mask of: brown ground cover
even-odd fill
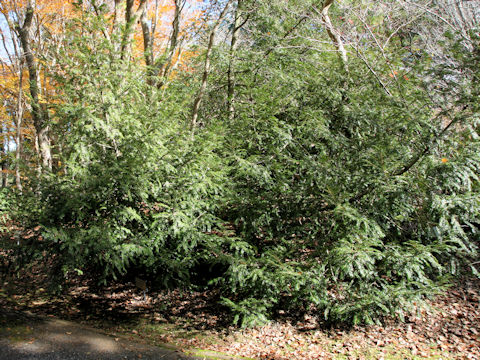
[[[130,282],[118,283],[99,288],[78,277],[70,280],[69,289],[61,296],[49,296],[44,288],[48,280],[39,269],[21,275],[16,280],[5,278],[0,293],[0,308],[34,313],[93,325],[114,336],[120,336],[153,344],[175,344],[187,352],[204,353],[213,356],[216,352],[258,359],[425,359],[480,359],[480,280],[468,278],[458,282],[445,294],[429,300],[401,323],[388,319],[383,325],[327,328],[312,314],[301,316],[285,316],[265,326],[251,329],[240,329],[229,326],[230,317],[226,311],[217,305],[220,294],[216,291],[169,291],[147,292],[146,296]]]

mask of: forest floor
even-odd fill
[[[69,321],[80,326],[90,326],[115,339],[181,350],[184,354],[216,359],[267,359],[271,360],[356,359],[480,359],[480,278],[464,278],[458,281],[445,293],[428,300],[402,322],[392,319],[384,321],[383,325],[344,327],[327,327],[312,314],[278,314],[277,320],[264,326],[246,329],[231,326],[232,319],[227,310],[218,305],[221,295],[218,290],[202,291],[175,290],[171,291],[148,291],[144,294],[131,280],[118,281],[102,288],[97,286],[91,281],[76,275],[70,278],[62,294],[54,296],[47,289],[51,282],[41,265],[25,269],[12,278],[3,273],[1,265],[9,262],[9,254],[0,247],[0,315],[0,346],[3,335],[22,328],[25,336],[30,336],[35,324],[26,322],[12,330],[11,318],[4,314],[21,314],[48,319]]]
[[[130,282],[97,288],[80,279],[72,279],[67,292],[61,296],[52,296],[45,290],[46,276],[38,272],[26,273],[16,280],[4,280],[0,292],[0,308],[9,311],[35,314],[92,326],[111,336],[152,345],[173,346],[189,354],[210,358],[227,358],[240,357],[250,359],[415,359],[480,359],[480,281],[476,279],[466,279],[457,283],[446,293],[430,300],[413,315],[408,316],[403,323],[388,319],[383,325],[367,326],[324,328],[311,314],[300,317],[285,316],[265,326],[242,330],[228,325],[230,320],[226,311],[216,304],[220,295],[217,291],[197,292],[176,290],[172,291],[149,292],[145,295]]]

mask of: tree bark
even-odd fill
[[[15,181],[17,189],[21,192],[23,190],[21,182],[20,164],[21,160],[22,146],[22,140],[21,129],[22,125],[24,108],[23,105],[23,68],[22,63],[20,60],[19,72],[19,76],[18,95],[17,100],[16,123],[16,130],[15,137],[16,147],[15,160],[16,158],[15,167]]]
[[[166,49],[163,56],[156,61],[152,59],[152,63],[154,68],[151,73],[151,77],[158,76],[159,79],[150,81],[152,84],[155,83],[159,89],[163,86],[169,73],[172,68],[172,60],[177,50],[179,42],[178,40],[180,32],[180,19],[183,8],[185,4],[185,0],[174,0],[175,8],[174,18],[172,22],[172,34],[169,40],[169,44]]]
[[[152,69],[150,69],[153,64],[153,45],[152,36],[150,28],[148,21],[147,12],[145,8],[141,16],[141,22],[143,38],[144,46],[144,54],[145,62],[148,68],[147,73],[149,76]]]
[[[120,7],[122,0],[114,0],[114,5],[113,14],[112,25],[111,34],[112,34],[111,38],[114,39],[113,44],[112,44],[116,55],[120,49],[121,44],[118,40],[117,42],[118,31],[120,20]]]
[[[321,11],[322,19],[325,23],[327,32],[329,36],[333,42],[339,54],[340,58],[342,62],[342,66],[346,73],[348,71],[348,66],[347,62],[348,60],[347,53],[340,35],[333,26],[333,25],[329,16],[329,10],[335,0],[326,0],[323,6]]]
[[[234,21],[231,40],[229,55],[229,63],[227,76],[228,86],[227,94],[228,96],[228,108],[229,120],[233,120],[235,116],[235,82],[234,65],[236,53],[237,44],[238,36],[238,32],[240,29],[240,9],[242,4],[242,0],[238,0],[236,10],[235,9]]]
[[[52,161],[50,143],[48,132],[48,126],[46,110],[43,109],[40,103],[39,97],[40,91],[39,85],[37,64],[32,52],[31,45],[31,29],[33,24],[33,20],[35,4],[35,0],[29,0],[27,4],[25,19],[23,24],[21,27],[17,22],[17,30],[19,34],[20,40],[22,46],[29,75],[32,114],[34,125],[36,131],[39,148],[41,163],[44,169],[52,170]]]
[[[130,44],[132,40],[135,28],[135,25],[146,8],[147,0],[140,0],[140,3],[136,11],[133,11],[134,4],[135,0],[127,0],[126,4],[125,15],[125,26],[124,33],[122,38],[121,55],[122,60],[126,59],[129,55],[130,51]]]
[[[180,18],[183,6],[179,0],[175,0],[175,12],[174,19],[172,23],[172,36],[170,40],[170,44],[167,59],[163,67],[162,72],[162,83],[164,83],[171,67],[171,63],[177,49],[178,44],[178,40],[180,29]]]
[[[7,171],[6,154],[6,150],[5,152],[6,146],[5,147],[6,141],[6,139],[2,136],[0,136],[0,154],[1,174],[1,187],[6,189],[7,185]],[[3,135],[4,129],[3,124],[1,124],[0,127],[0,135]]]

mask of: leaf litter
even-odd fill
[[[426,306],[418,307],[417,311],[406,317],[403,323],[390,319],[385,320],[384,325],[324,328],[313,313],[300,318],[281,318],[264,326],[247,329],[241,329],[229,326],[231,319],[226,310],[218,306],[219,291],[185,291],[179,290],[151,292],[145,296],[130,282],[98,288],[79,278],[72,280],[68,294],[55,297],[47,296],[41,284],[31,285],[45,280],[39,272],[34,271],[24,275],[12,285],[5,281],[0,291],[0,308],[31,312],[48,316],[55,316],[96,326],[116,337],[122,336],[153,344],[172,344],[186,351],[202,349],[255,359],[285,360],[290,359],[417,359],[421,358],[442,359],[480,359],[480,280],[468,278],[458,282],[445,294],[426,301]]]

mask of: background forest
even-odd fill
[[[236,324],[249,325],[265,321],[280,311],[312,310],[327,323],[372,323],[386,316],[402,317],[414,301],[443,290],[456,276],[477,270],[480,219],[479,146],[480,6],[473,0],[342,0],[225,0],[203,2],[192,0],[3,0],[0,5],[1,74],[0,93],[2,187],[0,202],[5,237],[2,246],[14,255],[18,269],[49,258],[54,289],[61,290],[64,280],[75,273],[106,283],[137,273],[159,288],[192,287],[221,289],[222,303],[231,309]]]

